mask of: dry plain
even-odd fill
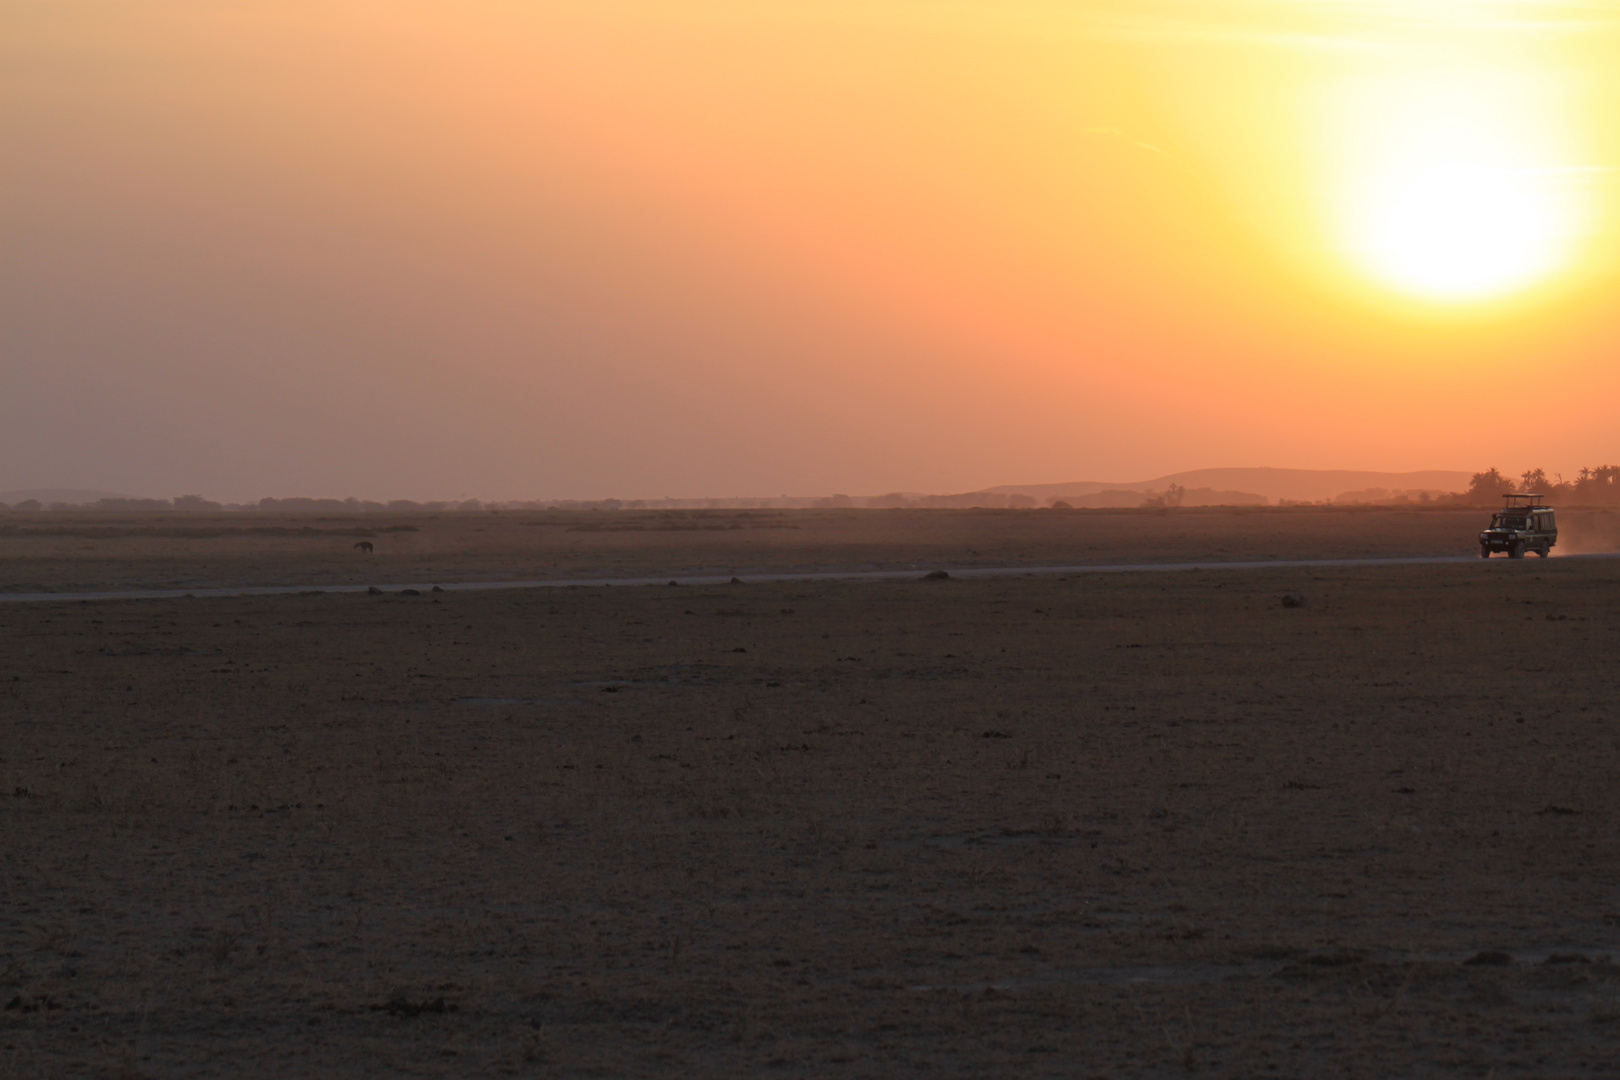
[[[1521,1076],[1612,1076],[1620,1044],[1620,561],[1557,559],[1419,566],[1252,569],[965,580],[361,594],[0,604],[0,1076]],[[800,570],[1469,554],[1479,511],[1298,511],[1144,513],[919,511],[518,514],[343,518],[13,514],[0,518],[0,565],[10,591],[355,583]],[[1615,514],[1566,514],[1567,546],[1600,549],[1615,536]]]

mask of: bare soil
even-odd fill
[[[1552,559],[1421,566],[844,583],[0,604],[0,1077],[381,1076],[1607,1076],[1620,1054],[1620,562]],[[373,521],[378,556],[359,570],[350,535],[0,536],[9,584],[82,587],[370,580],[573,572],[1074,562],[1390,554],[1468,554],[1479,515],[1445,512],[1088,514],[787,514],[781,528],[589,530],[512,515]],[[7,515],[3,524],[167,528],[157,519]],[[256,524],[355,528],[349,523],[265,519]]]
[[[237,585],[324,585],[702,574],[919,568],[1474,554],[1489,513],[1476,509],[1357,509],[1305,507],[1133,511],[862,510],[828,511],[523,512],[323,516],[236,514],[0,514],[0,592],[85,591]],[[1558,554],[1620,550],[1620,512],[1613,510],[1561,510]],[[369,557],[354,549],[361,540],[375,545]]]

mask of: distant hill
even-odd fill
[[[1007,485],[986,489],[986,493],[1024,495],[1042,502],[1055,498],[1076,499],[1105,492],[1139,492],[1156,495],[1173,484],[1192,490],[1207,489],[1260,495],[1274,502],[1281,499],[1304,501],[1328,501],[1348,492],[1361,492],[1376,488],[1394,491],[1462,491],[1468,488],[1472,473],[1462,471],[1430,470],[1400,473],[1344,470],[1261,468],[1211,468],[1178,473],[1138,482],[1099,482],[1089,481],[1036,485]]]
[[[4,492],[0,492],[0,502],[10,505],[29,500],[34,500],[46,505],[57,503],[76,505],[93,504],[102,499],[127,499],[131,496],[113,492],[83,489],[24,489]]]
[[[1088,509],[1141,507],[1149,498],[1164,494],[1164,487],[1151,495],[1141,490],[1111,487],[1101,491],[1064,497],[1062,501],[1073,507]],[[1269,500],[1259,493],[1184,486],[1176,505],[1186,507],[1267,505]],[[1042,498],[1038,503],[1043,504],[1048,500]]]

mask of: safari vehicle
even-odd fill
[[[1505,551],[1510,558],[1522,558],[1527,551],[1533,551],[1543,558],[1547,557],[1552,546],[1556,544],[1558,534],[1554,510],[1542,504],[1543,495],[1530,493],[1504,495],[1505,507],[1493,515],[1490,526],[1479,534],[1480,558],[1489,558],[1493,552]]]

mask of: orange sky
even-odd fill
[[[269,494],[515,498],[972,490],[989,484],[1146,477],[1206,465],[1573,470],[1618,459],[1613,257],[1620,5],[1560,5],[1534,0],[670,0],[85,2],[0,1],[0,236],[0,489],[52,485],[240,499]]]

